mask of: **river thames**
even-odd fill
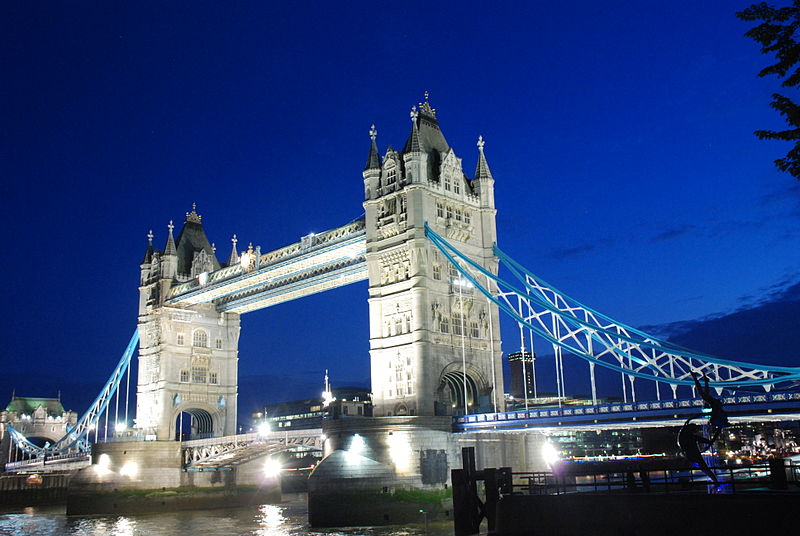
[[[426,535],[425,526],[362,527],[312,530],[307,524],[306,494],[284,494],[284,502],[232,509],[220,509],[120,516],[67,517],[62,509],[30,509],[9,513],[0,513],[0,536],[212,536],[299,536],[303,535],[390,536]],[[431,523],[427,533],[431,536],[451,536],[453,532],[452,522]]]

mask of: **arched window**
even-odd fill
[[[192,341],[193,346],[207,348],[208,346],[208,333],[201,329],[197,329],[199,330],[194,331],[193,336],[193,343]]]

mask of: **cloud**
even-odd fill
[[[743,305],[732,311],[708,316],[693,320],[676,322],[657,326],[647,326],[642,329],[685,347],[727,359],[774,365],[800,366],[800,332],[797,328],[800,315],[800,281],[795,277],[786,278],[762,289],[753,296],[744,296],[740,301]]]
[[[598,246],[609,246],[613,244],[613,240],[608,238],[602,238],[594,241],[582,243],[572,247],[564,248],[557,248],[551,251],[550,256],[556,260],[563,260],[581,255],[592,251],[598,248]]]
[[[650,243],[656,243],[671,240],[691,233],[699,229],[698,225],[691,224],[681,224],[662,231],[650,238]]]

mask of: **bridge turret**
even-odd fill
[[[480,195],[482,207],[494,208],[494,181],[484,154],[484,148],[485,142],[482,136],[479,136],[477,144],[478,150],[478,160],[474,177],[474,182],[476,186],[477,193]]]
[[[365,193],[365,199],[370,199],[377,195],[377,192],[380,186],[381,166],[381,160],[376,143],[377,131],[373,123],[369,132],[371,140],[371,145],[367,160],[362,174],[364,179]]]
[[[413,106],[410,113],[412,128],[411,132],[404,148],[404,156],[406,179],[407,183],[421,183],[427,179],[427,170],[428,154],[422,150],[420,139],[418,123],[418,112],[416,106]]]
[[[495,306],[464,283],[458,273],[424,236],[426,223],[446,237],[471,258],[489,270],[498,269],[491,245],[496,241],[491,178],[485,160],[480,170],[487,197],[484,203],[477,191],[478,182],[470,180],[463,172],[462,161],[446,141],[426,93],[424,102],[411,109],[411,131],[401,154],[389,149],[383,161],[379,186],[368,195],[364,204],[370,301],[370,347],[374,412],[376,416],[409,415],[444,415],[502,409],[502,375],[498,311]]]
[[[166,244],[161,257],[161,272],[160,274],[162,279],[174,279],[177,274],[177,252],[173,233],[174,225],[172,220],[170,220],[168,226],[168,236]]]
[[[207,274],[221,268],[212,245],[204,232],[201,217],[193,203],[191,212],[187,212],[183,227],[176,240],[173,234],[174,226],[170,220],[167,240],[163,252],[149,248],[142,263],[139,316],[139,368],[137,388],[136,426],[146,438],[164,440],[188,435],[229,435],[235,433],[237,404],[239,315],[218,310],[215,303],[169,304],[168,297],[175,286],[189,281],[201,287],[207,283]],[[234,235],[231,259],[239,263]],[[186,422],[192,430],[180,431]],[[152,244],[152,234],[147,237]]]
[[[240,260],[237,249],[237,244],[238,240],[236,234],[234,234],[231,239],[232,244],[232,248],[230,256],[228,260],[227,266],[231,266],[239,263]]]

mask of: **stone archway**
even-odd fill
[[[177,440],[204,439],[216,436],[216,431],[219,426],[219,416],[216,411],[209,408],[199,407],[196,405],[186,405],[177,409],[174,414],[171,425],[172,430],[171,437]]]
[[[436,415],[463,415],[465,411],[464,403],[465,399],[465,383],[466,385],[466,391],[467,411],[478,403],[479,399],[479,388],[473,373],[469,371],[465,374],[459,370],[444,371],[440,379],[435,395],[435,411]]]

